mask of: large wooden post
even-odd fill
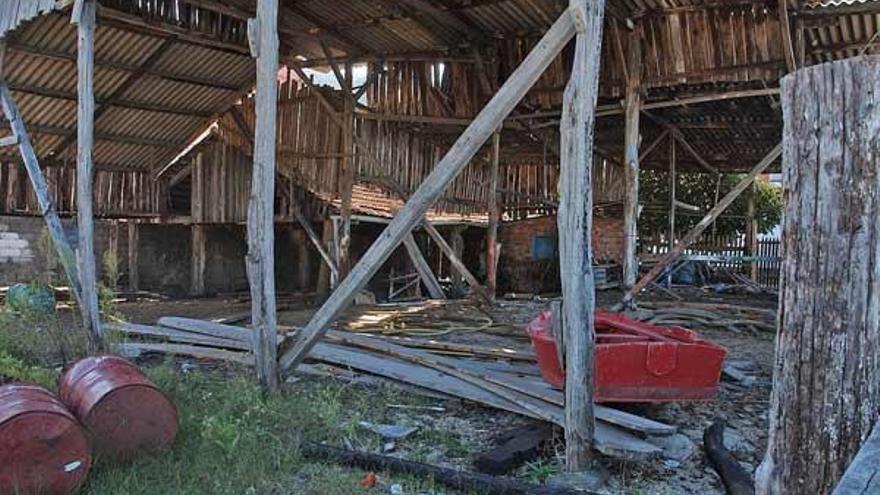
[[[191,281],[191,294],[195,296],[203,296],[205,293],[205,275],[207,260],[206,245],[207,239],[206,226],[203,224],[194,224],[191,228],[191,266],[192,270]]]
[[[257,76],[255,103],[256,120],[254,146],[254,159],[251,195],[249,199],[247,226],[248,242],[247,269],[250,283],[253,335],[257,376],[260,384],[271,390],[277,389],[277,344],[274,257],[274,195],[276,160],[276,134],[278,47],[277,20],[278,0],[257,0],[257,16],[254,21],[256,36],[250,42],[255,46],[257,54],[256,68]]]
[[[282,356],[282,365],[287,367],[299,364],[330,325],[347,306],[397,247],[404,237],[417,224],[422,221],[426,212],[437,200],[446,188],[459,174],[486,141],[529,90],[574,34],[574,23],[570,15],[564,13],[555,23],[453,145],[382,233],[349,274],[298,335],[294,345]]]
[[[501,131],[496,131],[493,135],[490,168],[490,181],[488,195],[488,227],[486,237],[487,241],[486,272],[487,276],[486,281],[487,290],[492,297],[496,296],[497,282],[498,252],[498,232],[502,214],[498,191],[499,185],[500,145]]]
[[[880,146],[880,57],[860,57],[803,68],[782,79],[783,139],[783,188],[786,201],[783,230],[783,262],[775,366],[769,413],[770,428],[766,455],[756,474],[757,494],[829,494],[874,427],[880,407],[880,309],[876,296],[880,291]]]
[[[139,238],[139,224],[130,220],[127,224],[127,249],[128,253],[127,257],[128,287],[130,291],[135,292],[139,290],[139,262],[138,258]]]
[[[592,267],[591,231],[592,221],[592,153],[594,117],[598,86],[604,6],[604,1],[570,0],[569,13],[574,17],[577,29],[572,75],[565,90],[560,128],[561,139],[560,158],[560,201],[558,219],[560,243],[560,267],[563,297],[562,323],[565,352],[565,415],[566,467],[569,472],[581,471],[592,466],[591,449],[595,427],[593,404],[593,377],[595,288]]]
[[[757,184],[753,183],[748,192],[747,199],[746,241],[749,256],[754,257],[758,257],[758,223],[756,217],[756,206]],[[757,261],[753,259],[750,263],[750,278],[754,281],[758,282],[758,269],[759,265]]]
[[[640,91],[641,77],[641,24],[637,23],[630,36],[626,63],[627,67],[627,75],[625,91],[624,172],[625,187],[624,204],[624,234],[623,277],[624,287],[629,288],[635,284],[638,274],[638,263],[636,249],[638,234],[637,220],[638,216],[639,166],[639,130],[641,99]]]
[[[346,278],[351,267],[350,253],[351,249],[351,221],[353,188],[355,175],[353,154],[354,112],[353,100],[351,96],[352,88],[352,65],[348,62],[345,66],[345,75],[342,89],[346,95],[344,99],[344,110],[342,136],[342,164],[339,178],[340,204],[340,216],[341,222],[339,236],[339,257],[337,261],[340,278]]]
[[[318,278],[316,286],[316,293],[320,295],[326,295],[333,286],[336,275],[333,273],[338,273],[331,267],[335,267],[335,260],[331,259],[330,261],[325,261],[319,268]],[[333,222],[328,218],[323,220],[321,243],[324,248],[323,251],[329,257],[330,251],[329,246],[332,241],[333,231]]]
[[[103,348],[103,333],[101,324],[98,300],[94,243],[93,190],[93,162],[92,157],[95,101],[94,94],[94,45],[96,6],[95,0],[84,0],[75,13],[80,15],[71,21],[78,25],[78,57],[77,61],[78,73],[77,138],[77,219],[78,232],[77,265],[82,293],[81,308],[83,327],[88,330],[90,351],[95,352]]]

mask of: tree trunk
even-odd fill
[[[780,297],[780,318],[770,410],[770,427],[767,453],[756,475],[757,494],[829,494],[872,429],[880,403],[880,352],[880,305],[876,299],[880,289],[880,189],[877,170],[880,165],[880,117],[876,112],[880,96],[880,58],[864,57],[819,65],[797,71],[782,80],[783,131],[783,182],[786,201],[783,235],[783,269]]]

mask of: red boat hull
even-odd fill
[[[695,332],[679,327],[662,327],[630,319],[618,314],[598,311],[595,315],[596,340],[595,363],[595,401],[600,402],[657,402],[712,399],[717,390],[726,349],[701,338]],[[564,373],[560,364],[551,331],[552,317],[550,312],[544,311],[526,327],[532,341],[543,378],[554,387],[563,388]]]

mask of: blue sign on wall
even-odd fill
[[[557,247],[557,240],[555,236],[551,235],[538,235],[533,237],[532,248],[532,255],[533,259],[538,260],[554,259],[556,257]]]

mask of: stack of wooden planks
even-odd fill
[[[307,370],[315,371],[315,363],[377,376],[452,398],[457,398],[560,425],[564,424],[564,393],[550,387],[541,377],[532,355],[510,349],[477,346],[403,337],[386,337],[331,330],[324,340],[311,351]],[[117,349],[122,355],[131,356],[154,352],[222,360],[252,365],[251,330],[241,327],[179,317],[162,317],[155,326],[124,323],[107,324],[109,328],[125,336]],[[596,420],[595,448],[604,454],[630,460],[646,460],[659,456],[663,450],[642,437],[675,434],[675,427],[612,408],[596,405]],[[279,344],[288,337],[294,333],[279,337]]]

